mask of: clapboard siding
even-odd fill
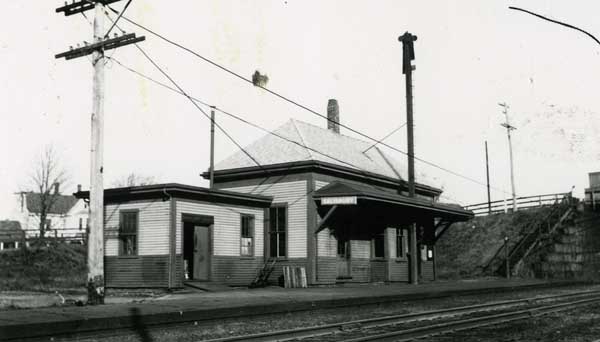
[[[370,264],[371,270],[371,281],[375,282],[384,281],[386,280],[386,276],[387,260],[372,260]]]
[[[107,287],[168,287],[168,265],[169,259],[168,255],[145,255],[147,256],[129,257],[106,256],[104,261],[105,267],[105,279]]]
[[[241,214],[245,214],[254,215],[255,220],[254,243],[254,256],[259,257],[263,257],[263,232],[264,210],[261,208],[254,208],[222,204],[193,201],[178,199],[177,204],[176,235],[176,253],[180,255],[182,246],[181,240],[182,236],[182,214],[191,214],[211,216],[215,219],[212,232],[212,248],[214,256],[240,256],[240,242]]]
[[[370,280],[371,263],[369,259],[353,258],[351,260],[351,275],[352,279],[349,281],[356,282],[369,282]]]
[[[183,282],[184,278],[183,271],[183,256],[181,255],[177,255],[175,261],[175,275],[174,282],[173,286],[177,288],[182,287],[183,287]]]
[[[422,279],[425,281],[431,281],[435,280],[434,277],[433,261],[429,260],[431,261],[422,261],[421,266],[422,275]]]
[[[232,187],[224,187],[220,189],[260,195],[273,196],[273,203],[288,203],[288,258],[307,258],[307,252],[307,191],[308,185],[306,180],[286,181],[285,177],[275,183],[267,183],[255,185]]]
[[[318,256],[329,257],[337,257],[337,240],[327,227],[317,234]]]
[[[398,282],[409,282],[409,263],[405,260],[390,260],[388,267],[389,272],[388,277],[389,281]]]
[[[371,255],[371,241],[369,240],[352,240],[350,241],[351,249],[350,251],[352,258],[365,259],[370,259]]]
[[[337,257],[323,257],[319,256],[317,263],[317,282],[320,284],[332,284],[336,282],[337,268]]]
[[[258,272],[263,267],[263,258],[261,257],[250,258],[215,256],[212,260],[212,268],[211,281],[223,283],[231,285],[249,285],[255,278]]]
[[[169,227],[170,201],[155,200],[151,201],[137,202],[117,204],[109,204],[105,206],[105,256],[117,256],[119,252],[118,247],[119,245],[118,234],[120,215],[120,210],[131,210],[135,209],[139,210],[138,217],[139,222],[138,233],[138,255],[142,256],[147,255],[156,255],[169,254]]]

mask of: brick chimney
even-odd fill
[[[77,186],[77,192],[81,192],[82,190],[82,186],[83,185],[79,184]]]
[[[60,183],[56,182],[55,184],[54,182],[54,192],[55,194],[59,194],[60,192]]]
[[[327,116],[328,120],[327,125],[328,129],[335,133],[339,134],[340,133],[339,122],[339,108],[338,103],[336,99],[330,99],[328,100],[327,111]]]

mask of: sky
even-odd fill
[[[417,35],[414,66],[415,156],[464,176],[460,177],[418,161],[415,167],[438,180],[444,191],[444,200],[466,205],[486,201],[484,141],[488,140],[493,201],[510,195],[508,144],[500,102],[507,102],[512,126],[516,193],[522,196],[571,191],[580,198],[588,184],[587,173],[600,170],[600,102],[597,95],[600,84],[600,46],[583,34],[507,8],[514,5],[569,23],[600,36],[599,3],[593,0],[573,2],[543,0],[515,1],[273,1],[165,1],[133,0],[125,16],[248,78],[258,69],[269,76],[267,87],[324,114],[329,98],[339,101],[341,122],[370,136],[380,139],[405,122],[406,108],[401,44],[396,38],[407,31]],[[54,55],[91,39],[93,12],[67,17],[54,11],[63,1],[13,1],[4,4],[4,12],[11,14],[0,22],[0,64],[0,219],[9,215],[15,191],[30,189],[29,173],[45,146],[52,145],[71,178],[61,189],[66,192],[74,191],[77,184],[89,187],[90,116],[92,105],[92,66],[89,59],[57,60]],[[198,175],[209,166],[209,121],[185,98],[139,77],[109,59],[106,65],[105,137],[104,165],[106,186],[131,173],[154,177],[156,181],[206,186],[207,182]],[[122,20],[119,27],[147,38],[140,46],[192,96],[272,130],[292,118],[325,127],[325,120],[279,99]],[[132,44],[106,53],[110,57],[161,82],[169,83]],[[216,119],[242,147],[265,133],[219,114]],[[216,136],[216,162],[237,151],[237,147],[220,132]],[[385,142],[406,152],[406,131],[402,128]],[[405,160],[405,155],[388,150],[397,160]],[[126,1],[113,4],[120,10]],[[342,134],[354,135],[342,127]]]

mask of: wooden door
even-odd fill
[[[210,254],[210,244],[209,227],[203,226],[194,226],[194,239],[193,262],[193,280],[209,280]]]
[[[350,278],[350,252],[349,248],[350,246],[349,241],[345,240],[338,240],[337,245],[337,278],[343,279],[346,278]]]

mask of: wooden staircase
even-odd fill
[[[549,213],[543,217],[534,217],[524,224],[519,235],[509,238],[508,247],[501,245],[493,256],[483,268],[484,274],[505,276],[507,264],[510,270],[511,275],[518,274],[522,269],[527,258],[540,244],[545,239],[551,236],[556,230],[573,212],[572,200],[570,196],[565,196],[552,206]],[[506,256],[505,248],[508,248],[508,259]]]

